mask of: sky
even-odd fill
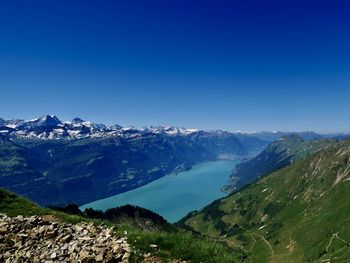
[[[205,129],[242,130],[248,131],[263,130],[338,132],[350,132],[350,2],[334,0],[330,1],[292,0],[279,1],[221,0],[210,1],[202,0],[158,0],[72,1],[64,0],[22,1],[0,1],[0,117],[7,119],[17,118],[28,119],[46,114],[53,114],[64,120],[78,117],[100,123],[130,126],[170,125]]]

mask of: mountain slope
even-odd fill
[[[247,135],[257,138],[268,141],[273,141],[277,140],[282,137],[288,136],[294,134],[296,134],[304,140],[306,141],[317,140],[327,137],[332,137],[327,135],[322,135],[311,131],[299,132],[286,132],[276,131],[272,132],[266,131],[262,131],[260,132],[247,133],[249,134]]]
[[[224,189],[229,192],[239,189],[243,186],[269,173],[280,169],[319,150],[336,142],[335,140],[327,139],[304,141],[299,135],[291,134],[292,135],[283,136],[269,145],[265,150],[249,161],[237,165],[233,173],[230,177],[230,182]]]
[[[350,200],[347,195],[350,188],[350,141],[345,141],[333,145],[287,167],[272,173],[253,184],[245,187],[240,191],[213,203],[199,212],[188,216],[181,222],[195,230],[219,240],[227,242],[231,247],[241,247],[251,254],[249,262],[346,262],[350,257]]]
[[[245,253],[239,250],[233,250],[221,244],[158,220],[154,213],[141,208],[124,207],[112,209],[109,212],[103,213],[100,218],[101,213],[96,210],[92,217],[86,217],[93,214],[91,211],[77,215],[73,215],[64,213],[50,209],[40,207],[31,202],[26,199],[4,190],[0,189],[0,213],[4,213],[13,217],[20,215],[21,217],[11,219],[14,221],[22,220],[23,221],[39,222],[44,220],[36,218],[23,218],[22,216],[27,216],[40,215],[50,222],[40,222],[44,225],[55,224],[53,229],[57,229],[61,224],[65,224],[65,228],[73,226],[68,226],[64,223],[79,224],[72,228],[80,227],[79,234],[83,232],[81,227],[86,228],[92,228],[86,223],[93,223],[94,227],[101,228],[102,223],[114,231],[109,233],[121,237],[127,237],[127,242],[131,245],[130,262],[183,262],[178,259],[189,261],[195,263],[228,263],[241,262],[245,255]],[[95,246],[96,240],[91,244],[88,239],[79,237],[78,243],[85,243],[84,246],[87,251],[91,251],[92,246]],[[32,242],[23,244],[19,247],[15,246],[11,251],[19,250],[24,247],[30,247],[33,251],[37,249]],[[3,228],[4,224],[2,224],[1,233],[5,236],[11,236],[16,235],[15,231],[7,231]],[[140,228],[139,224],[135,224],[135,217],[132,215],[137,211],[137,221],[143,221],[143,227]],[[25,234],[16,238],[25,242],[29,235]],[[64,242],[56,242],[55,240],[54,245],[60,244],[64,247]],[[37,227],[31,227],[30,231],[40,229]],[[22,227],[16,227],[16,231],[21,231]],[[147,260],[143,261],[146,255],[148,255]],[[0,244],[5,240],[0,239]],[[106,238],[105,242],[112,238]],[[130,218],[130,211],[133,213]],[[62,235],[56,238],[61,239]],[[40,234],[35,237],[40,238]],[[45,259],[39,262],[45,262]],[[36,238],[35,242],[39,242]],[[151,225],[156,227],[149,227]]]
[[[189,128],[166,126],[167,127],[159,126],[155,127],[153,126],[140,128],[132,127],[123,127],[117,124],[108,127],[103,124],[99,124],[89,121],[85,121],[77,117],[72,120],[63,122],[53,115],[46,115],[30,120],[15,119],[11,120],[5,120],[0,118],[0,133],[9,137],[14,138],[41,139],[51,140],[56,139],[65,139],[67,140],[89,138],[116,138],[116,137],[125,139],[130,138],[137,138],[149,135],[150,134],[158,134],[170,136],[179,136],[188,137],[193,135],[193,137],[209,136],[213,137],[217,136],[221,137],[224,136],[237,139],[242,143],[249,140],[249,146],[247,142],[246,147],[255,147],[260,143],[259,147],[263,144],[267,143],[266,141],[258,138],[243,134],[236,134],[218,130],[206,131]]]
[[[4,187],[29,198],[43,205],[56,204],[63,204],[73,202],[80,204],[98,199],[129,190],[145,184],[177,169],[185,169],[198,162],[210,159],[215,159],[215,154],[211,152],[205,152],[203,148],[198,145],[190,145],[181,139],[175,140],[158,136],[150,136],[141,140],[102,139],[71,141],[64,141],[18,140],[14,143],[0,143],[0,186]],[[183,148],[187,149],[185,154]]]
[[[243,138],[237,139],[233,134],[225,132],[206,132],[202,131],[187,135],[170,135],[163,133],[143,133],[135,137],[113,137],[74,139],[42,139],[18,138],[1,135],[0,146],[0,186],[6,188],[30,199],[44,206],[54,204],[76,203],[80,205],[86,203],[137,188],[170,173],[182,171],[188,169],[194,164],[223,157],[236,158],[242,158],[262,148],[266,143],[256,139],[253,145],[246,146]]]

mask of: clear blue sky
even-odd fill
[[[268,1],[230,0],[226,1],[184,0],[166,0],[67,1],[60,0],[46,1],[11,1],[0,2],[0,118],[30,118],[44,114],[54,114],[64,120],[78,116],[82,118],[103,123],[141,126],[170,124],[180,126],[209,129],[244,130],[303,130],[328,131],[350,131],[350,5],[348,1],[312,1],[302,0]]]

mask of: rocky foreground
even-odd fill
[[[96,226],[91,223],[80,223],[75,225],[59,222],[55,222],[51,219],[43,217],[35,216],[28,217],[18,216],[12,218],[0,213],[0,262],[10,263],[15,262],[42,262],[46,263],[57,262],[128,262],[131,250],[126,238],[118,238],[114,236],[112,230],[103,226]]]

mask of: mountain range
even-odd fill
[[[273,142],[255,157],[242,163],[233,174],[247,176],[252,182],[239,187],[226,197],[217,200],[200,211],[193,211],[174,226],[168,225],[158,215],[140,208],[129,207],[112,209],[105,213],[91,210],[81,211],[73,205],[58,210],[77,214],[73,216],[38,207],[5,191],[0,190],[0,211],[13,215],[24,214],[28,215],[49,213],[66,220],[87,220],[103,218],[116,226],[118,234],[126,233],[134,248],[158,256],[189,260],[193,262],[255,262],[259,263],[288,262],[346,262],[350,256],[350,223],[349,219],[350,203],[347,195],[350,179],[350,140],[323,139],[305,142],[299,135],[287,135]],[[40,153],[57,143],[61,146],[56,150],[65,152],[49,165],[52,165],[65,155],[72,157],[72,152],[77,151],[85,155],[84,148],[86,143],[90,149],[92,139],[64,140],[67,144],[62,145],[62,140],[41,140],[8,138],[3,136],[0,145],[1,174],[11,173],[22,185],[30,176],[30,157],[21,155],[26,151],[41,160]],[[48,195],[45,190],[49,185],[43,178],[38,178],[40,185],[32,191],[43,192],[43,196]],[[55,175],[64,176],[63,182],[73,166],[68,169],[63,169]],[[99,148],[106,143],[106,139],[93,139]],[[149,250],[150,244],[159,247],[159,254]],[[85,187],[83,178],[77,185],[75,191]],[[75,166],[83,160],[76,159]],[[78,145],[70,145],[74,140]],[[1,177],[1,182],[8,179]],[[56,183],[63,178],[58,177]],[[28,169],[26,175],[23,169]],[[60,193],[55,192],[58,198]]]
[[[268,142],[260,139],[245,135],[238,136],[232,133],[221,131],[206,131],[169,127],[155,127],[138,129],[134,128],[122,128],[118,126],[107,128],[103,125],[83,121],[77,118],[63,124],[57,117],[48,115],[29,121],[3,121],[0,140],[0,186],[6,188],[30,199],[42,205],[63,204],[73,202],[79,205],[130,190],[141,186],[170,173],[176,173],[190,168],[197,163],[223,158],[240,159],[252,156],[267,146]]]
[[[42,205],[63,204],[73,202],[79,205],[134,189],[153,181],[167,174],[187,170],[197,163],[219,159],[250,159],[262,151],[277,136],[291,134],[283,132],[264,132],[251,134],[230,132],[218,130],[209,131],[172,127],[153,127],[145,128],[123,127],[119,125],[114,125],[110,127],[76,118],[70,121],[63,122],[54,115],[45,115],[31,120],[6,120],[0,119],[0,186],[9,189]],[[322,138],[326,136],[310,132],[298,133],[307,140],[314,138]],[[244,176],[240,185],[249,181],[248,176]]]
[[[305,140],[314,140],[327,137],[328,138],[334,137],[339,138],[343,138],[347,135],[341,133],[331,134],[319,134],[311,131],[301,132],[286,132],[276,131],[270,132],[266,131],[246,133],[248,132],[229,132],[220,130],[204,131],[199,129],[167,126],[154,126],[138,128],[134,127],[123,127],[117,124],[111,126],[107,126],[103,124],[97,124],[90,121],[85,121],[78,117],[71,120],[63,122],[57,117],[53,115],[45,115],[40,117],[29,120],[18,119],[6,120],[0,118],[0,134],[7,136],[20,138],[59,139],[71,139],[94,138],[119,137],[127,138],[134,137],[139,137],[145,134],[153,133],[154,134],[179,135],[183,136],[201,133],[205,132],[213,134],[232,134],[245,139],[250,138],[259,139],[263,141],[270,142],[291,134],[297,134]]]
[[[114,137],[118,136],[120,137],[127,138],[141,136],[148,133],[152,133],[172,135],[188,135],[199,131],[196,129],[190,129],[174,127],[146,127],[142,128],[128,127],[123,127],[117,124],[108,127],[102,124],[97,124],[89,121],[85,121],[79,118],[75,118],[70,121],[63,122],[53,115],[46,115],[30,120],[22,120],[18,119],[10,120],[5,120],[0,118],[0,133],[4,135],[26,138],[55,139],[74,139],[91,138]]]

